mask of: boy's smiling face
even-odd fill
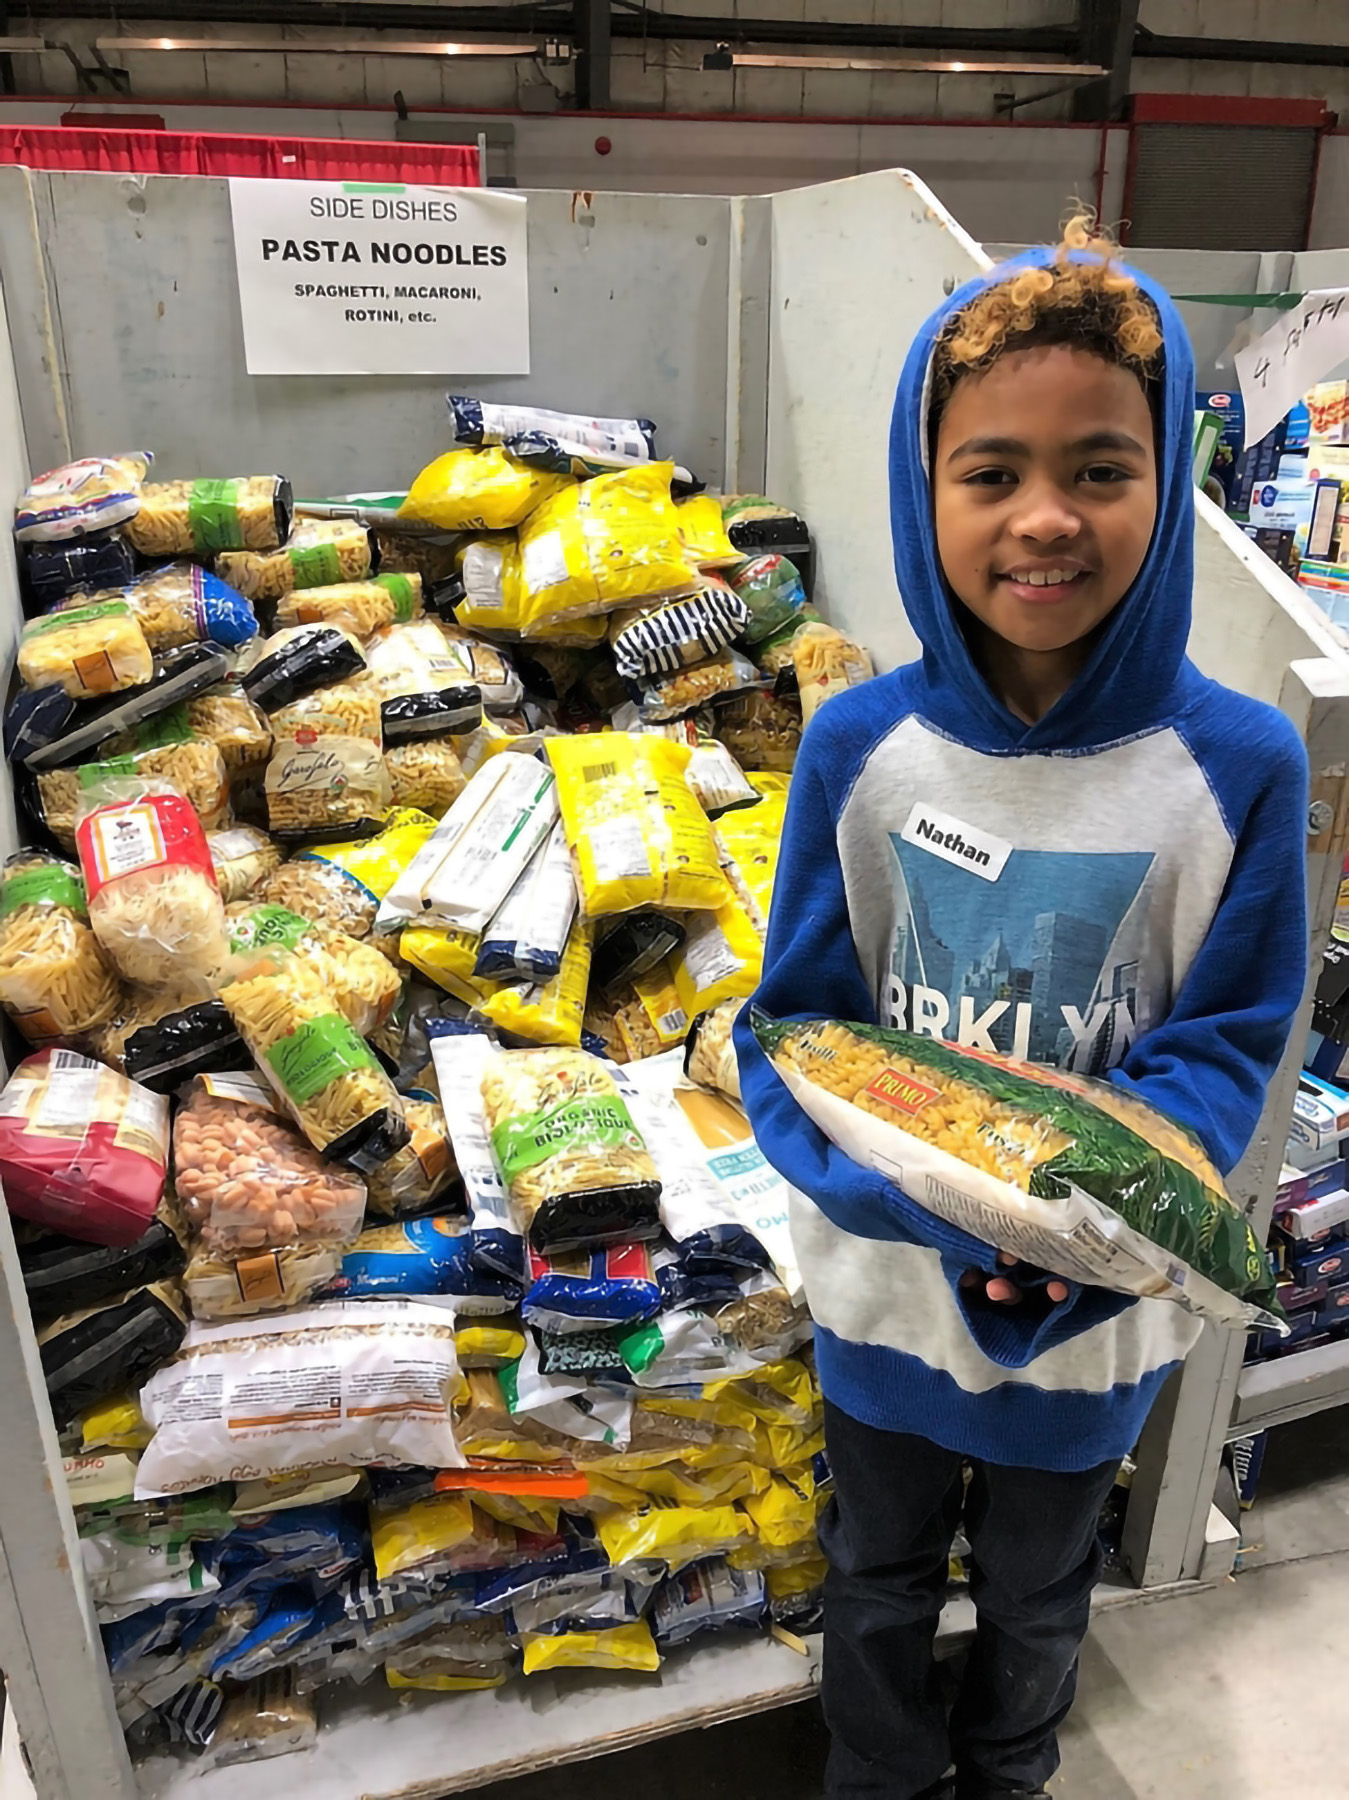
[[[955,385],[940,419],[931,472],[939,563],[953,592],[989,632],[1022,651],[1058,652],[1088,637],[1127,593],[1146,557],[1156,516],[1157,482],[1153,419],[1141,384],[1132,373],[1087,350],[1058,344],[1008,351],[986,370],[968,374]]]

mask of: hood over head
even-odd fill
[[[948,318],[986,286],[1007,279],[1022,267],[1053,264],[1056,250],[1038,246],[960,286],[921,326],[908,352],[896,397],[890,436],[891,520],[898,587],[907,615],[923,646],[921,709],[933,724],[977,748],[1005,752],[1077,748],[1110,742],[1156,725],[1168,716],[1189,636],[1193,575],[1193,358],[1185,327],[1168,295],[1141,271],[1128,270],[1156,308],[1164,340],[1164,370],[1156,391],[1158,507],[1151,543],[1136,580],[1106,621],[1102,635],[1072,686],[1042,719],[1029,727],[998,700],[974,663],[939,565],[927,468],[929,373],[935,344]]]

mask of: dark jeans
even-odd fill
[[[1079,1648],[1087,1630],[1090,1595],[1102,1567],[1095,1526],[1119,1464],[1068,1474],[975,1462],[967,1494],[961,1478],[965,1459],[923,1438],[868,1427],[825,1403],[826,1439],[837,1490],[820,1525],[827,1559],[822,1699],[832,1738],[825,1787],[830,1800],[921,1800],[955,1762],[961,1800],[978,1800],[1042,1787],[1059,1764],[1056,1731],[1073,1704]],[[978,1612],[978,1628],[949,1726],[932,1651],[947,1580],[949,1547],[962,1510],[972,1550],[971,1594]]]

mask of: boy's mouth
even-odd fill
[[[1090,572],[1079,564],[1048,565],[1022,566],[1000,573],[996,578],[1011,588],[1016,597],[1034,604],[1059,602],[1075,596],[1089,577]]]

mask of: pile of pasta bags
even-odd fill
[[[280,476],[151,482],[149,456],[95,458],[32,483],[16,514],[30,606],[4,731],[31,831],[0,879],[0,1004],[29,1046],[0,1102],[0,1161],[121,1719],[138,1747],[170,1741],[223,1762],[311,1743],[316,1692],[339,1680],[454,1691],[566,1667],[645,1669],[705,1629],[813,1626],[822,1575],[814,1524],[828,1484],[806,1314],[786,1228],[785,1194],[741,1112],[730,1025],[757,984],[792,760],[808,713],[871,670],[864,651],[820,621],[809,602],[810,536],[796,516],[758,496],[716,500],[655,453],[649,422],[576,418],[450,398],[454,444],[401,498],[296,503]]]

